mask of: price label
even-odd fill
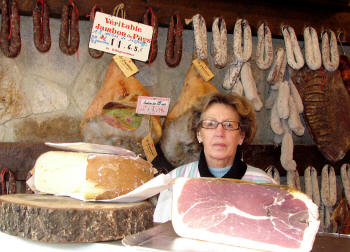
[[[214,75],[204,61],[197,59],[196,59],[192,61],[196,69],[201,76],[205,81],[208,81],[214,77]]]
[[[157,155],[157,154],[151,134],[149,134],[144,138],[142,139],[142,143],[143,149],[145,153],[146,157],[149,162],[152,162]]]
[[[90,37],[89,48],[100,50],[108,53],[115,54],[142,61],[147,61],[151,43],[153,31],[153,27],[151,26],[124,19],[100,12],[96,12],[93,26]]]
[[[125,57],[117,55],[116,54],[113,58],[113,59],[117,64],[122,71],[126,77],[130,77],[131,76],[139,71],[137,67],[130,58]]]
[[[138,101],[136,109],[136,113],[141,114],[153,115],[166,116],[168,112],[170,102],[170,98],[156,97],[142,96],[138,96]]]

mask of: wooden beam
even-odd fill
[[[232,33],[234,24],[237,18],[246,18],[252,27],[253,34],[256,34],[257,27],[262,21],[268,24],[274,37],[281,37],[281,25],[291,25],[295,30],[299,39],[303,39],[303,30],[305,26],[310,25],[314,27],[320,35],[322,30],[327,28],[343,33],[342,42],[350,42],[350,11],[347,0],[341,0],[331,1],[327,0],[319,1],[312,0],[302,1],[264,1],[252,0],[238,1],[218,0],[214,1],[210,0],[194,0],[190,1],[186,0],[132,0],[128,1],[124,1],[127,18],[134,21],[140,22],[144,13],[150,6],[158,18],[160,26],[168,26],[170,16],[176,11],[180,12],[182,18],[188,19],[199,12],[205,19],[207,24],[208,30],[211,30],[212,20],[217,16],[221,16],[225,18],[228,28],[228,32]],[[105,13],[112,14],[115,6],[121,2],[113,0],[74,0],[80,12],[80,18],[86,20],[89,13],[95,4],[103,8]],[[69,0],[47,0],[52,18],[56,18],[60,17],[63,4]],[[19,10],[21,15],[31,15],[35,0],[20,0],[19,3]],[[190,25],[184,28],[192,29]]]

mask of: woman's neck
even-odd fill
[[[226,168],[224,167],[232,166],[234,161],[235,156],[229,159],[214,159],[207,156],[206,157],[207,166],[213,168]]]

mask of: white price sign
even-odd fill
[[[115,54],[142,61],[147,61],[152,40],[153,28],[147,25],[135,22],[100,12],[96,12],[93,26],[90,37],[89,48],[100,50],[109,53]]]

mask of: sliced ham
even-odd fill
[[[192,178],[177,178],[174,183],[173,190],[172,222],[174,229],[178,235],[183,237],[227,244],[241,247],[271,251],[310,251],[312,247],[320,223],[318,219],[318,207],[302,192],[284,186],[246,182],[230,179]]]

